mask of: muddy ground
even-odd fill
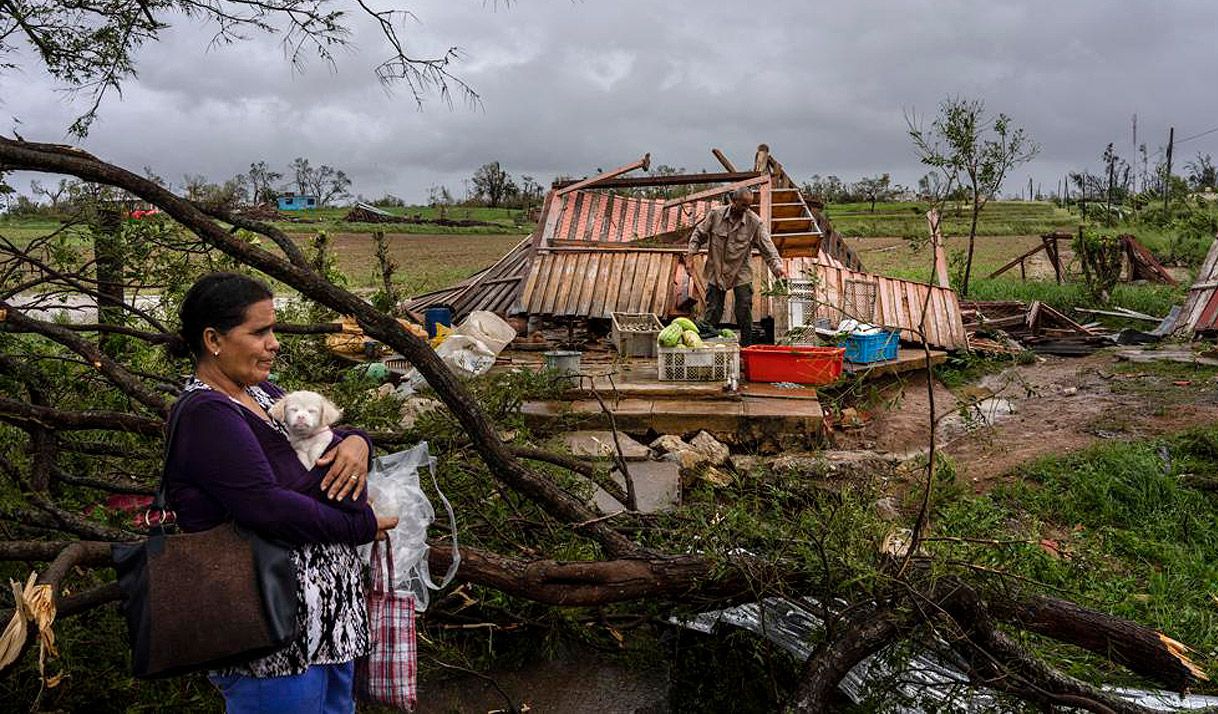
[[[1042,357],[1034,364],[1015,366],[953,391],[936,383],[935,398],[936,414],[941,418],[936,434],[940,448],[954,460],[958,473],[980,493],[1024,463],[1044,456],[1075,451],[1105,439],[1128,440],[1173,433],[1218,419],[1218,368],[1173,363],[1132,364],[1118,360],[1111,350],[1084,357]],[[930,407],[925,378],[920,375],[892,384],[871,400],[874,404],[862,429],[834,433],[835,448],[869,450],[899,454],[915,454],[928,444]]]

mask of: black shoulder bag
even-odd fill
[[[168,677],[196,671],[240,664],[282,648],[296,636],[297,584],[289,547],[265,539],[230,522],[202,532],[170,534],[174,515],[166,509],[166,478],[170,451],[183,404],[176,405],[167,428],[164,466],[160,485],[148,514],[149,537],[142,542],[112,544],[112,558],[125,599],[122,605],[130,636],[134,676],[142,678]],[[151,522],[153,513],[160,515],[154,527]],[[191,399],[189,391],[180,400]]]

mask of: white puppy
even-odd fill
[[[341,410],[326,398],[315,392],[302,390],[289,393],[271,407],[268,415],[284,425],[289,435],[289,441],[302,464],[311,470],[334,438],[330,426],[341,417]]]

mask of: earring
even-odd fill
[[[217,357],[219,356],[220,352],[219,350],[212,351],[214,356]]]

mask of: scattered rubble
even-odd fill
[[[577,431],[565,434],[562,438],[562,443],[571,454],[580,457],[598,459],[616,459],[618,451],[614,439],[614,433],[609,431]],[[626,435],[618,433],[617,438],[620,445],[622,454],[627,461],[645,461],[652,457],[651,449]]]

